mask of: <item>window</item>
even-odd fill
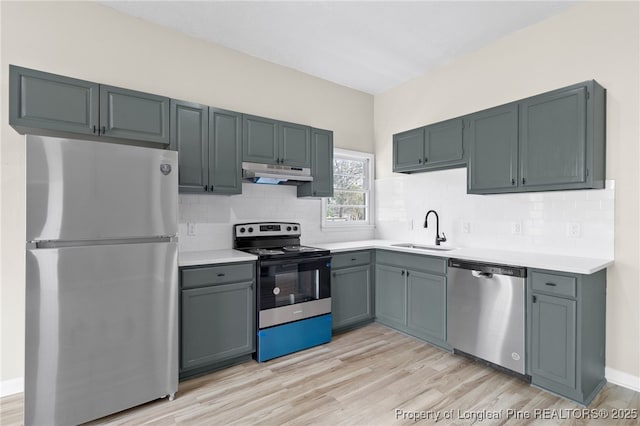
[[[334,228],[373,226],[373,155],[361,152],[335,149],[333,162],[334,196],[330,198],[323,198],[323,227],[336,227]]]

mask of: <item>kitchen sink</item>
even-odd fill
[[[398,243],[396,244],[391,244],[392,247],[397,247],[415,249],[433,251],[451,251],[456,249],[454,247],[450,247],[431,245],[422,245],[411,243]]]

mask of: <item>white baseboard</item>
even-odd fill
[[[629,374],[609,367],[605,367],[605,376],[608,382],[630,389],[637,392],[640,392],[640,377]]]
[[[20,377],[18,378],[8,380],[0,381],[0,398],[3,397],[24,392],[24,378]]]

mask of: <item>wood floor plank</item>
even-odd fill
[[[417,421],[433,425],[438,414],[438,425],[588,425],[639,425],[638,418],[605,421],[581,418],[551,418],[543,421],[533,415],[546,409],[555,410],[560,413],[585,408],[531,386],[518,379],[474,361],[454,355],[378,324],[374,323],[359,329],[337,335],[330,343],[263,363],[251,361],[180,383],[175,401],[158,400],[94,421],[91,425],[127,426],[136,425],[318,425],[413,425]],[[640,393],[608,383],[588,408],[596,410],[634,409],[640,411]],[[22,425],[23,396],[19,394],[0,399],[0,423],[4,426]],[[499,417],[488,419],[486,413],[502,413]],[[527,412],[531,418],[522,418]]]

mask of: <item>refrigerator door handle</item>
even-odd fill
[[[143,238],[111,239],[99,240],[62,241],[32,241],[27,243],[27,249],[48,249],[53,248],[76,247],[91,246],[110,245],[133,244],[156,243],[177,242],[177,237],[163,236],[157,236],[159,237]]]

